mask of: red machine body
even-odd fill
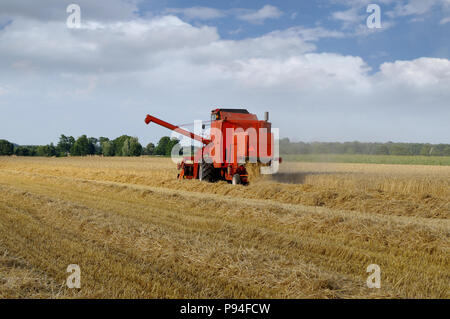
[[[180,171],[178,178],[183,179],[198,179],[211,182],[218,180],[230,181],[234,184],[247,184],[249,180],[246,168],[246,163],[257,163],[269,165],[273,158],[273,150],[274,140],[267,112],[265,120],[258,120],[257,116],[244,109],[216,109],[211,112],[211,127],[210,138],[205,138],[149,115],[144,119],[147,124],[153,122],[202,143],[204,146],[192,156],[184,157],[177,167]]]

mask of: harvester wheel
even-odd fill
[[[234,176],[233,174],[232,183],[233,185],[237,185],[241,184],[241,179],[239,174],[235,174]]]
[[[200,166],[199,175],[199,179],[200,181],[213,182],[214,176],[214,168],[212,163],[201,163]]]

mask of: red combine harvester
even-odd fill
[[[152,122],[179,133],[191,139],[201,142],[204,146],[192,156],[184,157],[177,167],[180,171],[178,179],[197,179],[210,182],[221,180],[229,181],[235,184],[248,184],[249,180],[246,167],[246,163],[255,163],[265,166],[269,166],[273,160],[282,160],[273,158],[274,135],[271,131],[271,124],[268,120],[268,112],[265,112],[265,120],[259,120],[255,114],[250,114],[246,109],[214,109],[211,114],[211,127],[210,138],[205,138],[147,114],[145,121],[146,125]]]

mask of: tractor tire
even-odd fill
[[[209,182],[213,182],[214,180],[214,168],[212,163],[201,163],[200,165],[199,176],[199,180],[202,181]]]
[[[236,175],[233,175],[232,181],[232,185],[240,185],[242,183],[241,180],[240,175],[238,174],[234,174]]]

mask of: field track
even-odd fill
[[[23,297],[54,298],[74,297],[113,298],[275,298],[449,298],[450,276],[450,167],[352,164],[285,163],[279,175],[269,178],[258,178],[248,187],[229,185],[225,183],[208,184],[197,181],[177,181],[175,166],[169,159],[159,158],[0,158],[0,298]],[[80,290],[65,288],[68,264],[79,264],[82,273]],[[381,289],[369,289],[366,285],[366,266],[377,263],[381,268]]]

